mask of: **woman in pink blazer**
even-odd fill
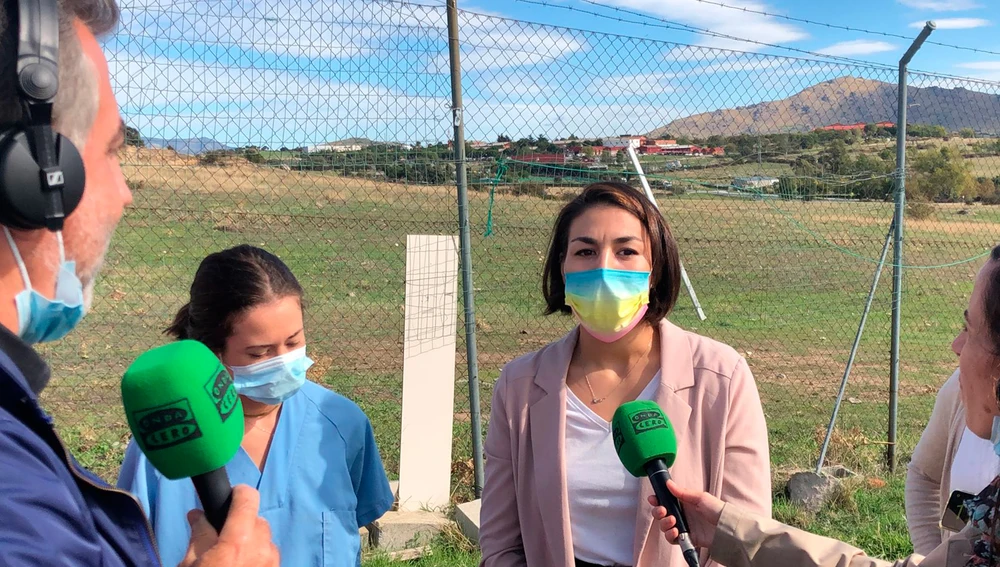
[[[622,183],[602,182],[587,186],[558,216],[542,279],[548,313],[572,313],[579,324],[566,337],[506,364],[495,387],[485,449],[486,459],[480,535],[483,567],[562,567],[587,566],[684,567],[681,551],[658,536],[647,497],[653,493],[648,480],[631,477],[617,459],[611,437],[610,421],[619,404],[636,399],[655,399],[675,427],[678,439],[677,458],[670,472],[680,485],[697,488],[768,517],[771,513],[771,490],[767,431],[758,392],[746,361],[731,347],[684,330],[665,320],[679,295],[680,263],[676,244],[662,215],[641,193]]]

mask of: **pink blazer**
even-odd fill
[[[485,447],[485,479],[482,497],[480,540],[483,567],[574,567],[574,557],[566,482],[564,442],[567,372],[579,332],[579,326],[561,339],[505,365],[495,386]],[[759,514],[770,517],[772,501],[767,430],[758,391],[745,359],[729,346],[684,330],[665,320],[661,322],[661,379],[654,398],[675,426],[678,440],[677,458],[670,475],[681,485],[698,488]],[[633,558],[634,567],[683,567],[685,563],[679,548],[668,544],[653,521],[646,498],[653,493],[648,479],[642,479],[636,497],[636,521]],[[707,550],[702,552],[702,566],[708,563]]]

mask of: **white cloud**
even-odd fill
[[[543,82],[537,82],[533,80],[518,80],[508,77],[495,77],[487,81],[479,82],[474,87],[481,92],[502,96],[533,97],[552,94],[552,88],[547,84]]]
[[[670,81],[678,76],[674,73],[659,72],[615,77],[600,77],[593,80],[588,89],[593,94],[605,94],[637,96],[654,96],[674,92],[675,88]]]
[[[786,44],[807,38],[808,34],[798,28],[768,16],[735,10],[693,0],[596,0],[603,4],[614,7],[620,7],[638,11],[669,20],[717,32],[721,34],[772,44]],[[758,51],[765,47],[756,44],[705,35],[701,35],[697,43],[701,46],[744,51]],[[759,11],[775,11],[765,4],[756,1],[740,0],[729,0],[726,4]]]
[[[717,49],[700,46],[679,45],[671,48],[662,54],[662,60],[670,62],[702,62],[713,61],[731,55]]]
[[[521,23],[481,16],[464,12],[461,24],[461,64],[463,72],[510,67],[521,67],[556,62],[570,55],[588,49],[583,35],[552,28],[542,28]],[[433,73],[447,73],[449,69],[449,58],[447,52],[443,51],[431,59],[427,71]]]
[[[405,88],[359,82],[359,78],[339,81],[304,73],[283,70],[242,68],[108,51],[113,86],[126,121],[148,138],[173,138],[208,137],[229,145],[261,144],[294,147],[357,136],[386,141],[431,142],[447,140],[452,134],[448,81],[434,81]],[[470,93],[464,101],[468,139],[493,139],[501,133],[519,137],[542,133],[551,137],[608,135],[620,131],[647,131],[683,115],[668,103],[631,101],[627,93],[615,92],[606,97],[580,97],[571,85],[550,85],[563,90],[519,98]],[[387,73],[371,73],[367,80],[384,80]],[[551,87],[540,82],[539,89]]]
[[[461,67],[464,72],[507,67],[521,67],[539,64],[548,64],[585,49],[585,44],[569,35],[526,30],[522,32],[482,34],[475,31],[469,32],[470,38],[462,41]],[[428,71],[432,73],[447,73],[449,69],[449,59],[447,54],[442,53],[433,59]]]
[[[115,48],[172,56],[211,49],[218,59],[232,64],[274,67],[272,61],[261,62],[253,53],[307,58],[318,61],[368,56],[397,60],[419,60],[429,73],[448,74],[446,15],[443,5],[434,6],[362,0],[276,0],[255,6],[241,0],[191,0],[171,9],[164,0],[132,0],[124,9],[123,27],[110,43]],[[469,12],[461,12],[461,26],[464,71],[509,67],[521,67],[558,60],[567,55],[587,49],[582,34],[512,22]],[[251,52],[234,55],[233,47]]]
[[[848,56],[867,55],[896,50],[896,46],[883,41],[861,40],[852,40],[837,43],[821,49],[817,50],[817,53],[833,56]]]
[[[825,74],[833,76],[849,73],[848,68],[839,64],[773,57],[764,57],[756,55],[751,58],[745,57],[723,61],[697,67],[688,72],[692,75],[711,75],[731,73],[742,73],[753,75],[757,78],[768,77],[783,77]]]
[[[937,29],[970,29],[989,26],[992,23],[988,20],[979,18],[944,18],[934,20]],[[925,27],[926,21],[912,22],[909,27],[919,29]]]
[[[957,65],[958,67],[977,70],[993,70],[1000,71],[1000,61],[981,61],[983,62],[962,63]]]
[[[393,36],[421,31],[425,37],[445,38],[446,19],[444,9],[407,4],[388,4],[358,0],[276,0],[260,4],[247,3],[240,0],[189,0],[172,7],[164,0],[131,0],[123,5],[122,23],[114,41],[121,44],[157,42],[165,51],[171,48],[181,50],[187,45],[202,45],[222,49],[237,47],[267,54],[333,59],[365,54],[378,47],[398,45]]]
[[[389,86],[337,80],[281,70],[229,67],[184,60],[126,54],[110,51],[108,57],[113,86],[124,116],[147,137],[203,136],[214,137],[221,142],[238,145],[276,138],[289,147],[359,135],[382,139],[408,140],[439,138],[449,120],[447,91],[416,94]],[[410,127],[408,132],[402,131],[403,121]]]
[[[956,67],[966,70],[962,75],[969,75],[973,78],[988,81],[996,82],[1000,81],[1000,61],[980,61],[956,64]]]
[[[974,0],[896,0],[901,4],[908,7],[922,10],[937,11],[959,11],[976,9],[982,7]]]

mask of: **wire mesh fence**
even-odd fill
[[[896,69],[825,59],[775,57],[548,26],[461,11],[461,47],[479,361],[484,416],[488,416],[491,387],[505,363],[564,334],[574,323],[565,316],[542,317],[541,268],[555,214],[588,181],[619,178],[640,186],[624,147],[632,145],[679,243],[685,268],[707,318],[700,319],[685,292],[671,318],[680,326],[730,344],[747,357],[764,401],[775,468],[814,464],[876,269],[884,269],[855,362],[827,461],[877,471],[886,448],[892,265],[877,264],[893,215]],[[445,8],[388,1],[277,1],[255,5],[226,1],[125,2],[121,30],[106,43],[113,82],[131,138],[121,158],[136,200],[115,235],[93,310],[80,332],[47,350],[64,379],[46,391],[46,402],[81,459],[113,479],[128,435],[116,388],[122,371],[138,353],[167,339],[160,333],[184,301],[198,262],[212,251],[244,242],[264,247],[284,258],[306,288],[310,377],[355,400],[370,415],[390,477],[398,470],[403,352],[404,263],[407,234],[458,234]],[[899,455],[905,460],[926,421],[937,389],[958,364],[949,348],[982,257],[1000,238],[1000,84],[926,74],[911,74],[903,303]],[[472,468],[464,330],[459,316],[453,490],[458,500],[472,493]]]

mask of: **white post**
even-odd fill
[[[399,511],[435,510],[450,505],[451,458],[453,430],[456,353],[458,257],[455,237],[446,235],[408,235],[406,246],[402,408],[401,425],[399,483]]]
[[[638,175],[641,183],[648,198],[659,211],[659,208],[646,177],[634,148],[630,143],[626,146],[627,152]],[[706,317],[682,263],[680,263],[680,267],[681,277],[699,317],[702,321],[706,320]]]

